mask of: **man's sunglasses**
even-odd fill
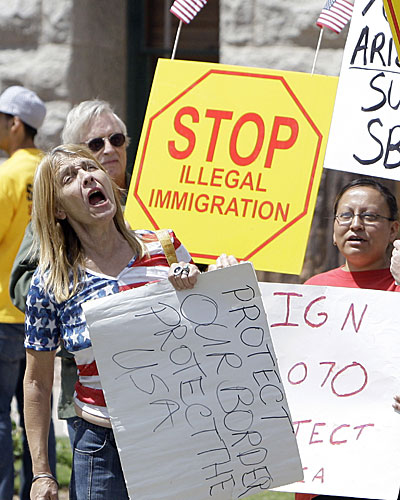
[[[105,140],[108,140],[112,146],[116,147],[120,147],[124,145],[126,141],[125,135],[121,133],[114,133],[107,137],[101,137],[93,138],[85,143],[92,152],[98,152],[105,147]]]

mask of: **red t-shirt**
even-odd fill
[[[308,285],[331,286],[380,290],[385,291],[400,291],[400,286],[396,284],[389,268],[365,271],[353,271],[355,272],[344,271],[342,267],[341,267],[313,276],[304,283]]]
[[[342,267],[339,267],[324,273],[319,274],[312,277],[304,283],[308,285],[329,286],[368,289],[372,289],[386,291],[400,291],[400,286],[396,284],[389,268],[365,271],[353,271],[355,272],[344,271]],[[295,493],[295,500],[311,500],[318,495]]]

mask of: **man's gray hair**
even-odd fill
[[[122,133],[127,137],[127,131],[125,123],[118,117],[109,103],[105,101],[96,99],[84,101],[72,108],[67,115],[66,122],[61,135],[62,143],[79,144],[83,142],[83,139],[87,131],[91,125],[92,120],[104,114],[112,114],[120,125]]]

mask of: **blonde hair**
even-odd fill
[[[32,221],[34,237],[34,248],[38,248],[39,268],[43,276],[46,290],[51,290],[58,302],[65,301],[76,293],[83,281],[85,256],[79,239],[67,220],[57,220],[56,215],[58,196],[60,185],[57,174],[60,168],[70,161],[79,158],[88,159],[95,162],[99,169],[107,172],[86,147],[70,144],[65,144],[57,147],[44,156],[36,171],[33,189]],[[144,244],[126,227],[120,202],[120,195],[118,186],[112,181],[112,185],[117,209],[113,219],[117,229],[133,249],[136,258],[141,258],[145,253]]]

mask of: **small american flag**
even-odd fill
[[[208,0],[175,0],[169,11],[182,21],[187,24],[191,23],[190,22],[206,4]]]
[[[327,1],[316,23],[320,28],[326,27],[338,33],[343,29],[351,18],[353,10],[353,5],[346,0],[327,0]]]

